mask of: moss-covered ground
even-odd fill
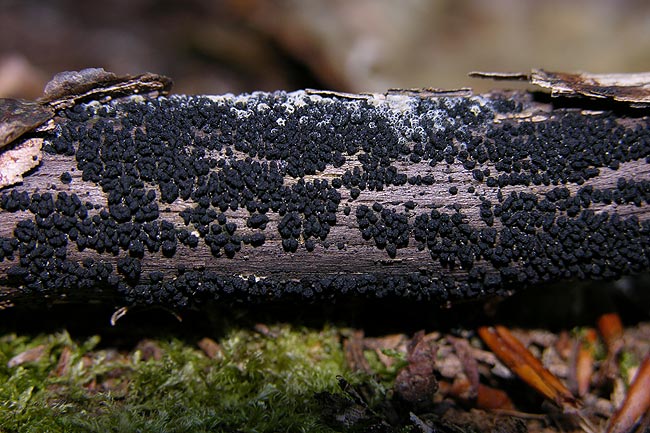
[[[126,352],[98,348],[100,337],[94,336],[81,341],[71,338],[67,332],[29,336],[7,334],[0,337],[0,427],[1,432],[89,431],[94,432],[191,432],[240,431],[328,432],[334,431],[321,422],[315,394],[322,391],[337,392],[337,376],[345,373],[343,353],[338,332],[335,328],[310,329],[297,326],[277,325],[264,334],[251,329],[231,329],[219,340],[220,350],[212,359],[197,346],[177,338],[159,339],[149,342],[154,349],[154,356],[139,348]],[[38,358],[12,367],[7,366],[12,358],[34,347]],[[65,350],[69,356],[62,366],[61,358]]]
[[[541,302],[525,298],[502,303],[496,316],[487,316],[482,305],[457,306],[448,310],[422,305],[391,303],[361,304],[258,306],[238,309],[231,306],[182,313],[182,323],[167,310],[131,310],[113,326],[108,325],[113,309],[105,306],[77,306],[16,308],[0,311],[0,432],[375,432],[468,431],[548,432],[549,421],[558,415],[549,409],[548,418],[517,416],[503,418],[499,413],[476,409],[458,388],[471,365],[458,342],[462,339],[478,365],[481,382],[509,395],[516,410],[538,414],[543,411],[543,399],[516,377],[503,375],[491,362],[492,356],[475,332],[483,324],[504,323],[519,329],[517,336],[528,343],[549,369],[561,372],[566,382],[572,357],[564,353],[592,332],[603,307],[581,308],[586,317],[576,319],[572,312],[576,303],[553,292],[554,309],[542,309],[540,319],[534,318]],[[595,376],[583,401],[588,409],[591,401],[607,403],[591,415],[594,425],[603,426],[624,395],[626,386],[650,347],[650,336],[646,310],[637,308],[624,308],[628,323],[614,378],[603,382]],[[419,372],[432,360],[439,389],[427,397],[426,404],[406,402],[398,392],[408,380],[398,385],[403,370]],[[408,356],[409,346],[421,328],[435,344],[417,363]],[[594,346],[594,366],[605,372],[605,347],[601,341]]]

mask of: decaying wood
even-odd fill
[[[650,191],[650,140],[644,83],[634,82],[639,98],[611,96],[612,111],[593,111],[587,98],[613,94],[576,91],[579,102],[539,101],[531,93],[498,91],[475,96],[468,90],[392,90],[384,94],[349,94],[308,90],[290,93],[163,98],[170,82],[148,74],[115,86],[104,74],[70,74],[39,103],[56,113],[36,131],[26,128],[8,138],[0,160],[0,180],[15,169],[5,161],[9,153],[35,141],[44,145],[39,166],[26,167],[22,182],[0,190],[0,299],[7,304],[25,299],[82,300],[107,299],[119,305],[145,302],[182,306],[219,298],[260,301],[285,297],[317,299],[351,296],[395,296],[444,302],[508,293],[533,283],[588,278],[612,278],[649,269],[650,237],[648,202]],[[142,209],[147,192],[152,191],[148,217]],[[82,86],[67,78],[90,77]],[[621,87],[608,80],[608,84],[619,96]],[[61,204],[74,195],[77,204]],[[94,227],[83,236],[83,225]]]

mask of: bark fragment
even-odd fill
[[[638,108],[644,108],[650,106],[650,73],[631,73],[607,74],[551,72],[540,69],[535,69],[528,73],[473,72],[469,76],[480,78],[509,81],[527,81],[532,84],[551,91],[551,95],[555,97],[582,97],[614,101],[626,104]]]

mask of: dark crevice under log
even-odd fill
[[[572,100],[570,108],[536,99],[532,93],[496,92],[485,95],[398,91],[367,96],[301,91],[214,96],[133,97],[78,105],[59,112],[47,125],[23,138],[43,140],[42,163],[25,175],[23,183],[0,190],[0,300],[5,303],[103,300],[117,305],[162,304],[172,307],[195,306],[211,300],[250,301],[345,298],[350,296],[393,297],[448,302],[505,294],[537,283],[584,279],[611,279],[649,269],[650,129],[646,110],[592,110],[589,101]]]

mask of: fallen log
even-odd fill
[[[170,83],[153,75],[124,79],[94,71],[58,77],[40,102],[28,104],[3,103],[2,122],[21,117],[20,127],[7,127],[0,155],[0,293],[4,305],[22,302],[101,301],[118,305],[161,304],[171,307],[195,306],[210,300],[260,302],[277,299],[333,299],[356,296],[409,298],[443,303],[509,293],[542,282],[616,278],[650,269],[650,131],[646,101],[620,99],[580,94],[572,101],[524,91],[500,91],[474,96],[470,90],[392,90],[382,94],[350,94],[312,90],[211,96],[164,95]]]

